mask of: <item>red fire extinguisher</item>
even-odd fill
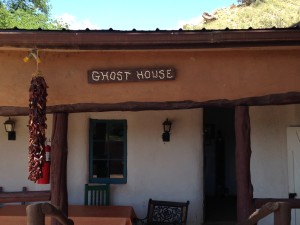
[[[50,145],[46,145],[45,148],[45,161],[42,168],[42,176],[38,181],[37,183],[40,184],[49,184],[50,178],[50,170],[51,154],[51,147]]]

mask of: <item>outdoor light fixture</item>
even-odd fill
[[[163,122],[162,126],[163,124],[163,129],[164,131],[162,135],[162,138],[164,142],[169,142],[170,140],[170,134],[172,123],[172,122],[168,120],[168,118]]]
[[[9,119],[4,122],[5,131],[8,133],[8,140],[16,140],[16,134],[14,130],[15,126],[15,122],[14,121],[10,119],[10,116]]]

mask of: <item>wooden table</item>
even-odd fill
[[[135,218],[135,212],[131,206],[91,206],[73,205],[69,205],[69,217],[73,220],[75,225],[132,225],[132,219]],[[22,205],[6,205],[0,209],[0,225],[27,225],[26,206]],[[45,222],[46,220],[46,225],[50,225],[51,218],[46,215]]]

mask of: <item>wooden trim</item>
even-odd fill
[[[269,95],[245,98],[233,100],[221,99],[201,102],[189,101],[167,102],[134,102],[112,103],[82,103],[63,105],[47,106],[47,114],[58,113],[67,113],[90,112],[122,111],[133,111],[156,110],[164,110],[187,109],[207,107],[233,107],[242,105],[247,106],[279,105],[292,104],[300,104],[300,92],[287,92],[289,93],[273,94]],[[27,107],[8,106],[0,106],[0,116],[23,116],[28,115],[28,111],[29,111]]]

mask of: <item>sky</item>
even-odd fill
[[[82,30],[87,28],[101,30],[106,30],[111,28],[115,30],[130,30],[134,29],[139,30],[153,30],[157,29],[164,30],[177,30],[185,24],[195,24],[201,19],[204,12],[212,13],[215,9],[229,7],[232,3],[237,4],[237,0],[83,0],[48,0],[52,7],[51,11],[51,15],[53,18],[62,20],[66,22],[70,25],[69,29],[76,30]]]

